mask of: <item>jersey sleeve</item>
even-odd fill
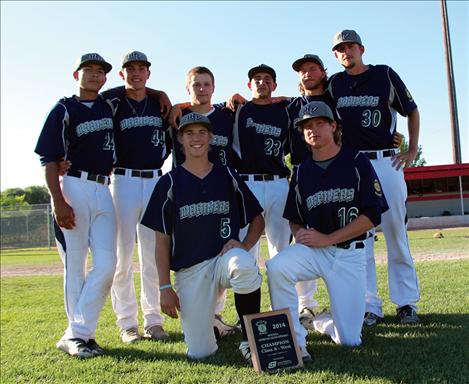
[[[172,194],[173,193],[172,188],[173,182],[170,174],[166,174],[157,182],[142,219],[141,224],[155,231],[163,233],[167,235],[171,235],[173,231],[174,215],[174,200]]]
[[[399,76],[392,68],[388,67],[388,76],[391,86],[392,97],[391,102],[392,107],[398,111],[402,116],[408,116],[417,106],[412,96]]]
[[[254,218],[262,213],[263,209],[255,196],[251,191],[244,181],[240,178],[237,172],[234,169],[226,167],[233,178],[234,186],[236,192],[236,196],[240,209],[239,215],[240,217],[240,227],[243,228],[251,222]]]
[[[65,105],[59,102],[51,111],[47,117],[37,143],[35,151],[40,157],[40,161],[43,166],[48,163],[57,161],[63,158],[66,152],[66,131],[68,124],[68,113]]]
[[[375,227],[381,223],[381,214],[389,209],[386,199],[379,180],[368,158],[361,153],[358,153],[356,159],[356,164],[357,170],[360,176],[359,189],[359,195],[360,213],[368,217]]]
[[[284,210],[283,217],[293,223],[305,226],[305,221],[302,214],[302,208],[301,199],[298,190],[298,172],[300,172],[301,166],[295,170],[290,182],[288,194]]]

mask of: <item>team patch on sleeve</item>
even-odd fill
[[[380,184],[378,180],[376,178],[374,181],[374,187],[375,195],[376,195],[380,197],[382,197],[382,192]]]
[[[412,102],[414,102],[413,98],[410,92],[407,88],[405,88],[405,92],[407,96],[409,101]]]

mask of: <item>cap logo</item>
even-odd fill
[[[313,106],[311,107],[310,107],[306,110],[305,110],[303,115],[309,114],[313,114],[316,110],[318,110],[319,107],[317,106]]]
[[[344,32],[342,35],[343,39],[347,39],[350,38],[350,33],[348,32]]]

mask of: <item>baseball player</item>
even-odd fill
[[[194,112],[204,115],[210,120],[213,132],[212,140],[210,144],[209,161],[216,164],[227,165],[232,167],[234,154],[232,146],[233,140],[233,127],[234,115],[232,111],[226,108],[221,104],[212,105],[212,97],[215,87],[215,81],[214,76],[211,70],[202,66],[191,68],[186,75],[186,89],[190,97],[190,102],[175,105],[172,109],[169,120],[174,127],[171,132],[173,138],[177,138],[177,125],[176,120],[187,114]],[[214,324],[214,329],[217,339],[233,334],[238,329],[234,326],[226,323],[221,313],[223,311],[226,298],[226,290],[222,289],[218,298],[215,311]],[[173,139],[173,161],[174,166],[181,165],[185,160],[185,156],[181,145],[177,139]]]
[[[386,240],[388,252],[388,276],[390,296],[397,309],[397,316],[402,323],[418,323],[416,303],[419,299],[419,287],[416,271],[410,252],[406,229],[407,220],[406,209],[407,190],[402,168],[412,162],[417,154],[419,129],[419,112],[413,98],[400,78],[393,69],[385,65],[365,65],[362,59],[365,49],[359,36],[354,30],[343,30],[334,35],[332,51],[345,70],[332,76],[329,83],[328,90],[336,103],[336,108],[342,122],[344,145],[362,151],[370,160],[380,180],[390,208],[383,216],[381,226]],[[382,302],[377,295],[376,272],[373,249],[373,240],[367,242],[367,307],[364,321],[365,325],[374,325],[383,317]],[[409,134],[409,152],[397,153],[393,147],[392,136],[396,130],[397,113],[407,117]]]
[[[239,106],[236,112],[233,134],[234,149],[237,156],[235,164],[240,175],[257,198],[264,210],[265,230],[268,242],[270,259],[289,244],[291,235],[287,221],[281,216],[288,192],[288,182],[287,178],[290,174],[283,158],[288,150],[288,128],[290,123],[286,107],[288,102],[272,103],[272,93],[276,88],[276,71],[268,65],[262,64],[252,68],[248,72],[248,86],[252,94],[252,100],[243,105]],[[255,257],[259,263],[259,242],[251,251]]]
[[[168,315],[176,319],[180,310],[188,357],[192,359],[203,359],[215,353],[218,348],[212,327],[216,300],[220,288],[233,288],[235,295],[235,305],[239,316],[259,312],[261,276],[253,258],[247,251],[258,241],[264,226],[259,203],[233,169],[208,161],[208,152],[213,133],[210,121],[207,117],[197,113],[190,113],[181,119],[177,136],[185,155],[185,162],[162,177],[154,191],[141,223],[156,231],[156,256],[160,285],[161,308]],[[243,340],[239,348],[246,359],[251,357],[243,323]],[[249,224],[247,235],[239,242],[239,228]],[[170,283],[170,269],[175,271],[175,291]]]
[[[116,315],[122,341],[126,343],[133,343],[141,338],[138,328],[138,308],[134,286],[132,261],[136,232],[138,239],[138,248],[140,267],[141,288],[140,301],[144,323],[144,338],[156,340],[165,340],[170,337],[163,329],[163,319],[159,302],[158,277],[154,255],[155,243],[154,233],[140,222],[151,194],[162,173],[161,167],[171,151],[171,142],[167,124],[162,117],[160,105],[156,98],[146,96],[146,83],[150,75],[150,63],[144,53],[137,51],[130,51],[123,56],[119,74],[125,83],[125,94],[118,99],[117,111],[114,118],[116,150],[117,158],[112,178],[111,190],[116,211],[117,225],[117,265],[111,292],[112,304]],[[111,98],[115,90],[103,92],[104,97]]]
[[[106,81],[106,74],[113,68],[98,53],[86,53],[79,58],[73,74],[78,86],[78,95],[61,99],[49,113],[41,133],[35,150],[45,168],[46,181],[52,198],[55,220],[54,224],[58,249],[64,265],[64,287],[65,307],[68,320],[68,328],[57,344],[58,348],[72,356],[86,358],[101,354],[104,350],[95,342],[95,333],[99,315],[110,289],[115,269],[116,259],[116,223],[112,198],[108,187],[110,174],[114,160],[113,106],[97,94]],[[62,159],[71,162],[71,166],[60,182],[58,162]],[[86,274],[86,265],[88,249],[90,249],[93,259],[93,268]]]
[[[284,217],[288,219],[296,242],[267,262],[267,271],[272,307],[276,309],[287,307],[291,313],[299,346],[305,352],[307,331],[299,323],[297,294],[295,290],[295,283],[321,277],[325,280],[331,303],[331,313],[324,312],[316,316],[312,324],[318,332],[328,334],[335,343],[352,346],[361,345],[361,331],[365,309],[366,261],[363,241],[367,235],[367,231],[380,223],[381,215],[387,208],[378,179],[368,159],[357,151],[340,146],[340,134],[331,109],[324,102],[314,101],[302,107],[296,125],[303,132],[306,143],[311,147],[312,155],[298,167],[291,181]]]

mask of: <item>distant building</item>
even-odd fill
[[[405,168],[404,173],[408,191],[407,213],[409,218],[428,217],[456,215],[468,214],[469,208],[469,163],[459,164],[417,167]]]

